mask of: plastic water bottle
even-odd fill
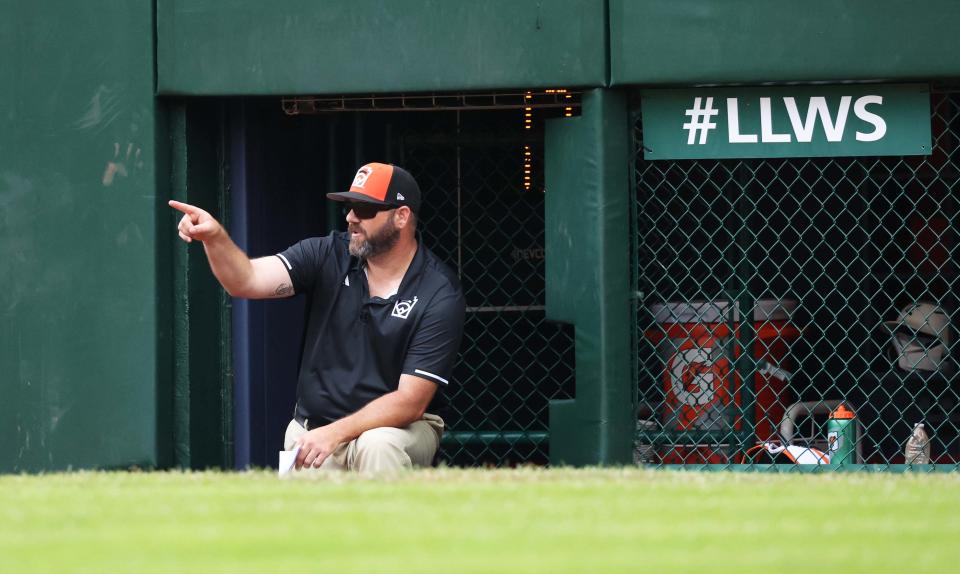
[[[906,464],[929,464],[930,460],[930,441],[924,427],[924,423],[917,423],[907,441],[904,454]]]
[[[830,415],[827,423],[828,439],[828,452],[831,465],[850,464],[855,462],[855,456],[858,422],[854,411],[847,408],[845,404],[840,404]]]

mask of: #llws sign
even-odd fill
[[[931,148],[929,89],[927,85],[864,85],[672,90],[650,90],[642,92],[642,145],[645,159],[697,159],[915,155],[930,155]]]

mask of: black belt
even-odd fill
[[[312,430],[325,425],[314,419],[310,419],[307,417],[294,413],[294,420],[303,427],[307,430]]]

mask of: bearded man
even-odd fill
[[[186,242],[201,240],[213,273],[231,296],[254,299],[280,298],[303,294],[309,298],[306,332],[298,378],[297,402],[285,435],[285,449],[299,448],[295,469],[354,470],[370,474],[432,464],[445,424],[437,413],[444,399],[438,388],[448,386],[463,331],[465,301],[456,275],[419,241],[415,232],[421,200],[420,189],[413,177],[399,166],[370,162],[359,169],[348,192],[328,193],[327,198],[345,203],[348,231],[302,240],[279,254],[250,260],[235,244],[221,224],[207,212],[191,205],[170,200],[170,206],[184,213],[178,225],[179,237]]]

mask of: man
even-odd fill
[[[372,162],[360,168],[348,192],[328,193],[327,198],[346,203],[348,231],[304,240],[276,255],[250,260],[209,213],[188,204],[170,201],[170,206],[184,213],[178,227],[181,240],[202,242],[213,273],[231,296],[255,299],[276,298],[305,294],[311,299],[299,375],[295,412],[285,434],[285,449],[300,448],[294,467],[380,472],[431,464],[439,444],[444,422],[435,412],[437,387],[448,385],[462,334],[466,304],[456,276],[419,241],[415,233],[421,198],[420,189],[412,176],[400,167]]]

